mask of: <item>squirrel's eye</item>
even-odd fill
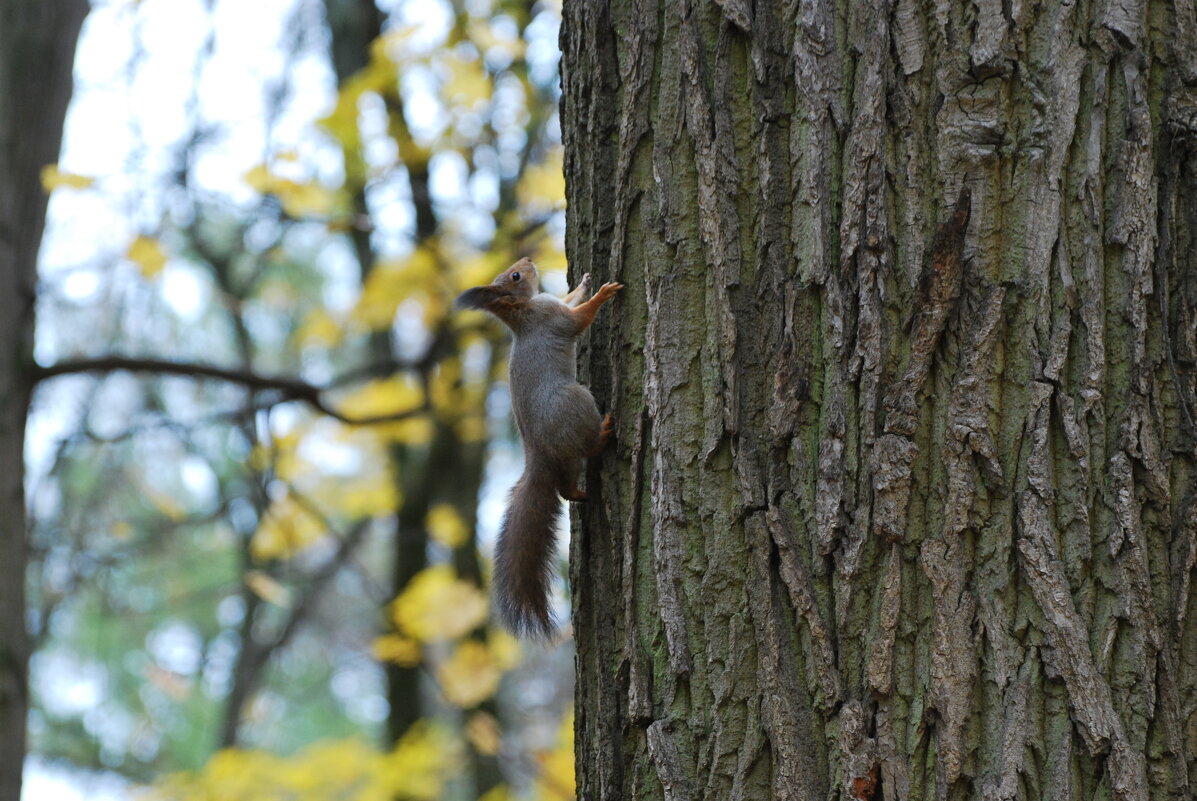
[[[515,272],[511,274],[511,276],[512,280],[516,282],[520,281],[521,277],[521,275],[519,272]]]

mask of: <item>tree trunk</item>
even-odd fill
[[[582,371],[618,421],[617,442],[591,469],[571,558],[578,651],[577,728],[580,799],[1188,799],[1197,746],[1197,593],[1190,591],[1197,551],[1197,11],[1192,0],[1163,4],[976,3],[581,0],[565,5],[562,73],[570,270],[628,285],[610,312],[596,321]]]
[[[71,93],[73,60],[78,33],[88,7],[86,0],[6,0],[0,7],[0,799],[20,799],[27,704],[26,672],[29,646],[25,625],[26,532],[23,477],[24,428],[32,387],[31,373],[36,263],[45,218],[46,200],[40,181],[40,168],[57,162],[66,108]]]

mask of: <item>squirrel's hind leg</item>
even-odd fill
[[[589,458],[594,456],[601,452],[606,446],[613,433],[613,418],[609,413],[604,416],[602,423],[601,429],[591,449],[584,454],[584,458]]]
[[[583,502],[589,498],[584,490],[576,489],[576,483],[579,471],[576,467],[575,469],[566,472],[560,486],[559,492],[566,501]],[[610,414],[606,414],[603,419],[600,431],[591,449],[584,453],[583,458],[589,458],[598,454],[604,449],[613,433],[613,420]]]
[[[580,472],[580,465],[575,465],[562,471],[558,486],[558,492],[564,500],[572,502],[583,502],[589,499],[585,491],[577,488],[577,483]]]

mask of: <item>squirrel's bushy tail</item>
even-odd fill
[[[524,472],[513,489],[511,500],[503,520],[496,546],[493,576],[493,589],[496,606],[505,625],[516,635],[550,638],[556,629],[549,610],[549,583],[551,576],[551,561],[555,551],[556,531],[561,511],[561,504],[556,487],[560,475],[545,467],[534,468],[530,459]]]

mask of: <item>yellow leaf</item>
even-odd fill
[[[536,263],[541,269],[542,276],[554,272],[566,273],[568,266],[564,251],[554,245],[547,243],[537,250]]]
[[[281,182],[275,192],[286,210],[292,217],[327,216],[333,211],[336,197],[335,193],[315,182],[296,182],[287,180]]]
[[[279,759],[265,752],[230,749],[216,753],[198,773],[178,773],[156,781],[149,797],[166,801],[204,801],[215,796],[224,801],[248,801],[261,797],[262,787],[272,787],[278,784],[273,777],[285,773],[285,767]]]
[[[40,178],[44,190],[48,193],[63,187],[75,189],[81,189],[89,187],[94,184],[94,178],[77,174],[61,172],[56,165],[47,165],[41,169]]]
[[[394,89],[398,80],[398,68],[389,55],[389,49],[386,42],[379,44],[379,40],[375,40],[375,46],[371,46],[371,58],[368,65],[351,78],[352,87],[359,95],[366,92],[385,93]]]
[[[555,148],[543,161],[526,167],[518,185],[517,194],[523,206],[543,213],[564,207],[565,199],[565,186],[563,168],[563,149]]]
[[[420,644],[414,640],[397,634],[378,636],[372,643],[372,651],[376,660],[383,662],[391,662],[407,667],[414,667],[420,663],[422,656],[422,650]]]
[[[343,333],[341,327],[338,323],[326,309],[318,308],[308,314],[300,326],[295,330],[294,337],[297,342],[302,345],[317,345],[327,347],[335,346],[341,341]]]
[[[480,413],[465,416],[459,419],[453,426],[459,440],[465,443],[477,443],[485,439],[488,433],[487,422],[484,415]]]
[[[487,646],[475,640],[467,640],[459,644],[450,658],[438,666],[436,673],[440,687],[446,699],[459,708],[469,709],[493,696],[497,689],[502,675]]]
[[[377,265],[366,278],[360,295],[352,314],[352,320],[369,331],[382,331],[390,328],[400,303],[411,294],[411,287],[404,284],[401,275],[401,270],[392,263],[383,262]]]
[[[256,471],[264,471],[271,465],[274,460],[274,450],[262,443],[257,443],[252,448],[246,462],[249,467]]]
[[[255,559],[262,560],[287,558],[314,543],[325,535],[325,528],[319,520],[288,495],[272,503],[252,538],[250,550]]]
[[[247,587],[260,598],[277,606],[284,607],[288,606],[290,601],[290,591],[271,576],[261,570],[250,570],[245,575],[244,580]]]
[[[454,273],[454,292],[460,292],[472,287],[491,283],[495,276],[506,270],[512,260],[505,253],[497,251],[478,253],[471,257],[456,262]]]
[[[339,141],[347,153],[356,154],[360,147],[361,141],[358,123],[359,105],[363,95],[370,93],[383,94],[394,89],[398,79],[398,71],[394,62],[390,60],[385,35],[376,41],[371,48],[371,59],[367,66],[346,81],[338,93],[333,110],[317,123]],[[350,158],[345,165],[347,180],[352,183],[359,182],[364,174],[364,163],[358,158]]]
[[[436,565],[425,569],[415,576],[399,597],[393,602],[391,610],[393,620],[401,631],[423,642],[448,640],[462,636],[479,626],[488,616],[487,596],[473,584],[458,578],[449,565]]]
[[[508,57],[513,59],[522,57],[525,53],[526,47],[524,40],[517,36],[509,35],[503,35],[497,31],[489,18],[471,18],[469,25],[469,38],[485,55],[494,50],[498,50]]]
[[[449,77],[443,88],[443,96],[452,102],[460,103],[469,108],[489,99],[491,94],[491,82],[480,60],[476,57],[464,58],[453,55],[445,59],[449,72]]]
[[[499,752],[501,745],[501,728],[494,716],[486,712],[479,711],[471,715],[465,726],[466,735],[475,750],[484,755],[493,756]]]
[[[248,461],[256,470],[269,469],[307,501],[308,509],[346,521],[391,514],[400,507],[400,494],[395,478],[394,465],[388,452],[389,441],[381,437],[375,427],[346,426],[330,418],[317,418],[306,422],[285,433],[276,433],[271,447],[259,447],[251,451]],[[267,542],[266,537],[280,533],[267,527],[260,536]],[[400,431],[404,436],[415,437],[422,432]],[[271,552],[271,556],[282,556],[284,552]]]
[[[541,768],[541,772],[535,783],[538,796],[546,799],[555,798],[573,798],[575,793],[573,715],[569,714],[563,722],[558,733],[558,743],[552,750],[538,755],[537,760]]]
[[[260,193],[276,195],[288,215],[299,218],[311,216],[327,216],[333,211],[337,194],[315,181],[301,182],[279,176],[271,172],[266,165],[260,164],[250,170],[242,177],[249,186]]]
[[[389,63],[394,65],[402,61],[407,54],[405,46],[409,40],[419,33],[420,27],[408,24],[391,28],[384,32],[370,44],[370,51],[371,61],[377,63]]]
[[[433,540],[451,549],[459,548],[467,542],[468,530],[466,525],[457,511],[451,504],[438,504],[431,508],[426,517],[425,524]]]
[[[171,495],[158,489],[147,483],[141,483],[141,490],[144,496],[153,506],[159,512],[175,522],[182,519],[186,513],[185,508]]]
[[[478,801],[513,801],[518,797],[513,795],[509,786],[505,784],[501,784],[494,787],[483,795],[479,797]]]
[[[126,257],[137,265],[143,276],[148,279],[154,278],[164,269],[167,259],[159,241],[144,235],[139,235],[130,243]]]
[[[445,358],[430,375],[429,386],[429,396],[438,419],[447,422],[456,421],[466,417],[472,417],[485,421],[486,396],[490,388],[485,376],[474,375],[468,380],[463,376],[461,358]]]
[[[274,178],[266,164],[259,164],[245,173],[243,179],[251,188],[260,193],[266,194],[272,191]]]
[[[262,455],[257,456],[251,451],[251,460],[262,461],[262,470],[272,465],[278,477],[289,482],[294,482],[310,473],[311,466],[299,457],[299,448],[309,431],[305,426],[284,434],[275,434],[272,448],[263,446]]]
[[[406,411],[419,405],[422,400],[422,393],[418,384],[411,376],[397,375],[390,378],[370,381],[341,398],[340,407],[344,414],[358,417],[384,415]]]
[[[339,489],[332,498],[334,507],[349,518],[371,517],[385,515],[395,512],[399,506],[397,490],[389,471],[367,473]]]
[[[447,778],[459,772],[462,758],[461,744],[442,729],[423,720],[414,723],[383,762],[382,774],[395,797],[415,801],[433,801],[440,798]]]
[[[393,758],[358,738],[318,742],[287,758],[282,758],[264,751],[243,749],[227,749],[214,755],[200,772],[175,774],[158,780],[144,798],[163,801],[326,801],[331,798],[349,801],[386,801],[409,798],[395,782],[395,777],[387,762]],[[443,773],[443,765],[435,768]]]
[[[347,152],[356,152],[361,143],[358,128],[358,102],[362,93],[347,83],[339,92],[335,106],[329,114],[318,120],[318,124],[343,145]],[[347,166],[347,178],[353,179],[358,178],[357,164],[352,163]]]
[[[419,408],[423,401],[423,392],[411,376],[399,375],[390,378],[371,381],[343,396],[337,405],[341,413],[355,419],[365,419],[403,413]],[[371,426],[371,430],[379,436],[391,441],[412,444],[420,444],[430,440],[432,432],[431,423],[425,414],[416,414],[392,422],[382,423]]]
[[[436,288],[439,277],[435,255],[428,247],[419,247],[404,259],[381,262],[375,266],[367,277],[353,313],[353,320],[371,331],[385,330],[391,326],[401,303],[409,298]]]
[[[488,634],[488,645],[497,666],[502,670],[509,670],[519,664],[522,654],[518,640],[508,632],[493,628]]]

